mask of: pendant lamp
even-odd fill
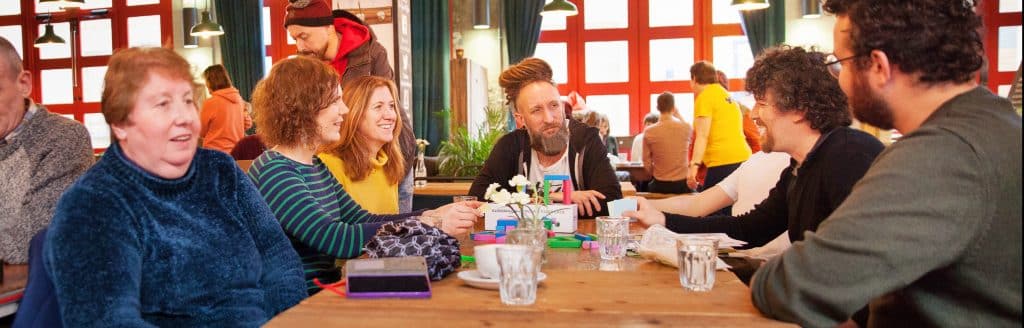
[[[545,16],[574,16],[578,14],[577,7],[571,2],[567,0],[554,0],[550,3],[546,4],[540,14],[540,15]]]
[[[61,45],[65,44],[65,40],[59,36],[55,34],[53,26],[48,22],[45,26],[45,30],[44,34],[35,40],[34,45],[36,47],[47,47]]]
[[[741,11],[756,10],[768,8],[770,5],[768,0],[732,0],[731,6],[736,9]]]
[[[224,34],[222,26],[212,21],[211,15],[209,11],[210,7],[208,3],[206,10],[203,11],[201,15],[201,19],[200,23],[192,27],[190,33],[193,36],[201,37],[220,36]]]
[[[821,17],[821,6],[819,0],[802,0],[802,18],[810,19],[817,18]]]

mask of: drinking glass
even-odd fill
[[[625,217],[621,217],[601,216],[596,219],[598,240],[601,259],[606,260],[615,260],[623,258],[626,254],[629,237],[629,218]]]
[[[467,201],[477,201],[477,197],[475,196],[463,195],[459,196],[453,196],[453,203],[457,203]],[[473,234],[471,233],[475,233],[475,227],[470,227],[468,233]]]
[[[679,278],[681,286],[688,290],[701,292],[710,291],[714,284],[716,272],[715,273],[717,258],[717,240],[705,238],[684,238],[677,241],[677,245],[679,269]]]
[[[499,290],[502,303],[508,305],[530,305],[536,302],[537,280],[540,265],[539,260],[539,255],[532,246],[520,245],[504,245],[496,249],[497,261],[500,269],[499,280]]]
[[[522,245],[531,247],[534,251],[538,253],[541,259],[541,263],[543,263],[545,259],[543,253],[546,247],[547,241],[547,230],[542,228],[516,228],[507,232],[506,237],[506,244],[515,245]]]

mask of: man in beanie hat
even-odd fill
[[[326,0],[289,0],[290,4],[286,7],[285,26],[287,32],[296,42],[298,54],[312,56],[328,62],[340,74],[342,85],[358,77],[370,75],[394,79],[393,71],[388,61],[386,50],[377,40],[371,29],[355,15],[343,10],[331,10],[331,6]],[[399,204],[400,212],[405,213],[412,210],[412,195],[413,181],[412,170],[416,152],[415,137],[411,124],[403,124],[399,139],[404,159],[407,164],[406,176],[399,184]],[[399,110],[403,122],[412,122],[405,111]]]

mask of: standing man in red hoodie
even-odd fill
[[[289,35],[295,40],[299,55],[311,56],[328,62],[340,75],[343,89],[346,82],[358,77],[370,75],[394,79],[394,74],[388,60],[386,50],[377,40],[371,29],[356,16],[344,10],[331,11],[331,6],[326,0],[289,0],[290,4],[286,8],[285,27]],[[412,210],[413,178],[412,170],[416,152],[415,137],[410,119],[404,110],[399,110],[402,122],[410,122],[402,125],[399,141],[407,167],[405,176],[399,184],[399,206],[401,214]]]

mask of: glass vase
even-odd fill
[[[414,170],[414,187],[420,187],[425,186],[427,183],[426,179],[427,175],[427,170],[425,165],[424,154],[422,149],[417,152],[416,162]]]

